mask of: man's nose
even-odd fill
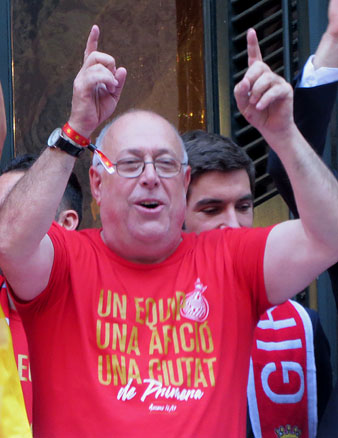
[[[228,227],[235,228],[240,228],[240,224],[238,219],[237,216],[235,208],[231,207],[225,211],[223,212],[218,225],[218,228],[224,228]]]
[[[156,186],[159,182],[159,177],[156,170],[154,162],[150,161],[146,161],[144,164],[144,169],[141,175],[140,176],[140,182],[142,185],[146,185],[149,187]]]

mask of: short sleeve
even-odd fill
[[[48,232],[48,236],[50,237],[54,248],[54,256],[53,265],[47,287],[37,297],[30,301],[26,302],[18,299],[17,297],[13,296],[16,306],[21,314],[26,312],[26,310],[30,312],[35,308],[41,312],[46,306],[50,307],[58,301],[63,291],[69,275],[69,255],[67,249],[67,233],[71,233],[73,232],[64,230],[61,226],[54,222]]]
[[[233,230],[229,230],[226,237],[229,250],[232,256],[233,266],[234,273],[239,283],[245,289],[249,289],[253,300],[253,305],[255,309],[257,317],[266,311],[271,305],[267,297],[264,278],[264,257],[267,238],[273,226],[264,228],[244,228]]]

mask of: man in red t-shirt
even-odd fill
[[[2,291],[2,287],[4,280],[0,274],[0,347],[1,351],[0,360],[0,373],[1,377],[0,388],[0,436],[19,436],[23,438],[27,438],[32,436],[21,387],[16,369],[11,333],[7,325],[7,319],[4,310],[4,304],[1,299],[3,295]],[[1,157],[7,131],[6,113],[1,83],[0,84],[0,159]]]
[[[245,436],[246,382],[253,331],[260,315],[272,304],[277,304],[292,296],[338,258],[338,184],[297,130],[292,118],[292,88],[260,61],[254,62],[235,89],[239,110],[261,133],[282,159],[294,188],[301,219],[280,224],[270,229],[216,230],[198,235],[181,233],[190,173],[182,143],[177,132],[165,119],[150,111],[130,111],[116,119],[104,135],[102,161],[89,169],[92,193],[100,207],[102,230],[65,231],[56,225],[50,227],[76,157],[83,152],[93,131],[114,112],[126,78],[126,69],[116,67],[114,58],[97,50],[99,29],[94,25],[88,39],[82,68],[75,80],[71,116],[64,128],[53,132],[48,142],[50,147],[42,154],[36,164],[15,186],[0,211],[0,261],[24,322],[30,348],[34,403],[33,419],[34,437],[64,437],[140,436],[157,437],[159,433],[166,437]],[[310,183],[318,177],[323,183],[314,189]]]
[[[260,436],[267,437],[291,423],[293,431],[301,430],[302,435],[315,438],[317,429],[317,398],[319,419],[326,406],[332,387],[329,341],[324,334],[317,312],[308,308],[306,313],[303,308],[296,303],[289,300],[282,304],[261,315],[260,321],[264,321],[262,329],[256,327],[250,367],[251,372],[248,389],[248,396],[251,422],[255,434],[249,431],[247,436]],[[214,229],[253,227],[253,207],[255,175],[254,164],[245,151],[226,137],[198,130],[187,132],[182,136],[188,155],[191,172],[191,180],[188,191],[185,224],[185,231],[199,233]],[[262,386],[264,370],[274,363],[275,370],[269,378],[268,383]],[[296,369],[287,374],[287,378],[282,376],[282,363],[288,361]],[[297,348],[290,348],[289,339],[300,339]],[[258,344],[262,339],[275,347],[267,351],[264,344]],[[266,320],[270,320],[271,324],[267,327]],[[301,388],[302,396],[297,396]]]
[[[9,325],[12,338],[14,352],[25,403],[28,418],[30,425],[32,422],[32,388],[28,346],[26,336],[21,319],[7,290],[4,278],[0,274],[0,303]],[[82,216],[82,191],[76,175],[72,173],[62,200],[56,214],[55,221],[68,230],[74,230],[79,227]],[[33,165],[38,156],[27,154],[16,157],[7,163],[0,175],[0,205],[4,202],[7,195],[14,186],[23,176],[28,169]]]

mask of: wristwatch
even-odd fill
[[[62,150],[72,156],[76,157],[80,157],[86,148],[81,146],[77,146],[71,139],[65,137],[63,132],[61,128],[56,128],[50,135],[46,144],[50,147],[58,148]]]

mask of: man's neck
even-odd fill
[[[156,249],[154,244],[149,242],[144,244],[144,247],[137,251],[136,245],[134,245],[130,248],[127,247],[122,251],[112,243],[112,245],[105,237],[104,231],[102,230],[100,235],[103,242],[107,247],[120,257],[130,262],[142,264],[152,264],[161,263],[169,257],[175,252],[182,240],[181,236],[169,246],[166,242],[164,246],[157,245]],[[151,246],[151,252],[148,250]]]

